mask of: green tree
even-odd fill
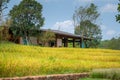
[[[2,19],[2,14],[3,10],[7,8],[7,3],[11,0],[0,0],[0,41],[3,40],[3,29],[4,29],[3,25],[4,27]]]
[[[97,6],[95,6],[92,2],[91,5],[87,7],[78,7],[80,8],[76,9],[74,15],[73,13],[73,18],[75,29],[75,34],[77,34],[83,37],[93,38],[92,39],[92,41],[87,41],[87,45],[85,46],[90,47],[97,47],[97,46],[99,43],[102,37],[101,35],[101,31],[100,27],[96,24],[97,19],[98,19],[100,14],[99,14],[97,10]],[[83,38],[82,41],[83,43]]]
[[[0,0],[0,25],[2,22],[2,11],[7,8],[7,2],[8,4],[9,0]]]
[[[119,14],[116,15],[116,22],[117,20],[120,24],[120,0],[119,1],[118,6],[117,11],[118,9]]]
[[[10,1],[8,0],[0,0],[0,15],[1,15],[3,10],[6,8],[7,8],[7,3]]]
[[[2,32],[3,28],[4,27],[0,26],[0,43],[2,40],[3,33]]]
[[[51,30],[46,31],[42,32],[38,38],[42,44],[42,46],[49,46],[50,41],[51,42],[54,42],[55,40],[55,35],[52,31],[51,33]]]
[[[118,38],[113,38],[110,40],[106,40],[100,42],[102,43],[98,46],[101,48],[112,49],[120,50],[120,37],[116,37]]]
[[[30,34],[31,36],[31,31],[39,30],[42,25],[43,27],[44,22],[44,18],[42,16],[42,5],[36,1],[34,0],[22,0],[19,5],[15,5],[11,11],[10,10],[10,14],[9,14],[12,20],[13,25],[12,23],[11,27],[12,26],[11,30],[13,31],[14,35],[19,36],[21,36],[23,39],[24,44],[27,44],[29,40]]]

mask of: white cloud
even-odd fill
[[[112,30],[108,30],[106,34],[108,35],[112,35],[116,34],[116,31]]]
[[[67,32],[74,33],[74,30],[73,21],[69,20],[65,20],[67,21],[60,22],[56,22],[53,26],[53,27],[50,28],[52,29],[59,30]]]
[[[100,26],[102,30],[106,30],[107,26],[103,25]]]
[[[113,4],[106,4],[105,6],[101,7],[101,12],[117,12],[117,5]]]

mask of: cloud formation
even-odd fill
[[[100,11],[103,13],[106,12],[117,12],[117,5],[113,4],[106,4],[105,6],[101,7]]]
[[[100,25],[101,29],[102,30],[106,30],[107,27],[104,25]]]
[[[108,30],[106,34],[108,35],[112,35],[116,34],[116,31],[112,30]]]
[[[51,29],[53,29],[67,32],[72,33],[74,33],[74,30],[73,21],[69,20],[65,20],[67,21],[60,22],[56,22]]]

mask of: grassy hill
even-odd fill
[[[89,49],[71,48],[46,48],[34,46],[27,46],[19,45],[11,43],[1,43],[0,46],[0,77],[11,77],[18,76],[43,75],[49,74],[72,73],[77,73],[91,71],[92,69],[105,68],[120,68],[120,50],[116,50],[100,49]]]

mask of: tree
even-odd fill
[[[97,47],[97,44],[98,46],[100,39],[101,41],[101,31],[100,27],[96,24],[96,22],[100,14],[99,14],[97,10],[97,6],[95,6],[92,2],[91,5],[88,7],[78,7],[80,8],[76,9],[74,15],[73,13],[73,18],[75,29],[75,34],[77,34],[83,37],[86,37],[94,39],[90,42],[91,41],[87,41],[87,47]],[[83,43],[83,38],[82,41]]]
[[[11,0],[0,0],[0,42],[3,38],[3,32],[2,34],[4,27],[2,26],[5,26],[1,24],[3,24],[2,19],[2,14],[3,10],[7,8],[7,3]]]
[[[117,20],[120,24],[120,3],[118,3],[118,8],[117,9],[119,13],[119,14],[116,15],[116,22]],[[119,0],[119,1],[120,1],[120,0]]]
[[[20,4],[19,5],[15,5],[11,11],[10,10],[10,14],[9,14],[12,20],[13,25],[12,23],[11,27],[12,26],[11,30],[13,31],[14,35],[19,36],[21,36],[23,39],[24,44],[27,44],[29,40],[30,34],[31,36],[31,31],[35,31],[36,29],[36,33],[38,29],[39,30],[42,25],[43,27],[44,22],[44,18],[42,16],[42,5],[36,1],[34,0],[22,0]]]
[[[115,38],[114,37],[110,40],[106,40],[100,42],[102,43],[98,46],[101,48],[112,49],[120,50],[120,36]]]
[[[0,38],[1,42],[2,40],[6,40],[6,41],[10,38],[9,31],[9,26],[11,25],[11,21],[12,20],[8,19],[4,22],[2,22],[2,27],[0,27],[0,34],[1,34]]]
[[[48,31],[42,32],[40,36],[38,38],[42,44],[42,46],[48,46],[49,44],[49,42],[54,42],[55,38],[55,34],[49,30]]]
[[[2,23],[2,14],[3,10],[7,8],[7,3],[10,1],[8,0],[0,0],[0,26]]]
[[[7,3],[10,1],[8,0],[0,0],[0,16],[2,12],[5,8],[7,8]]]

